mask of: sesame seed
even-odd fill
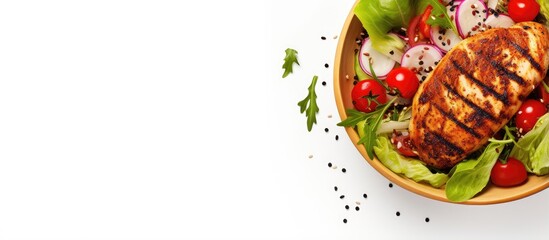
[[[328,167],[332,168],[330,167],[332,167],[332,163],[330,161],[328,164]]]
[[[347,223],[347,219],[343,219],[343,223]]]
[[[342,172],[345,173],[346,173],[346,169],[344,168],[342,168]]]
[[[334,190],[337,191],[338,191],[338,187],[336,186],[334,186]]]
[[[330,64],[326,63],[324,64],[325,68],[328,68],[330,66],[328,65]]]
[[[309,155],[308,157],[309,159],[313,158],[313,155]]]
[[[400,212],[398,210],[396,213],[396,216],[400,216]]]
[[[360,209],[357,205],[355,208],[356,211],[359,211]]]
[[[338,139],[339,141],[339,136],[337,134],[335,137],[336,142]]]
[[[360,205],[361,205],[361,203],[357,201],[356,200],[355,204]]]
[[[321,35],[321,40],[326,40],[326,37],[322,36]]]
[[[346,197],[343,195],[342,195],[338,198],[343,199]]]
[[[349,205],[345,205],[345,209],[348,210],[349,210],[350,206],[349,208]]]
[[[429,222],[431,220],[428,218],[429,217],[425,218],[425,222]]]
[[[367,194],[365,192],[363,195],[363,198],[367,199],[365,198],[367,198]]]
[[[326,84],[326,81],[323,81],[322,84],[324,86],[326,86],[327,82]]]
[[[393,187],[393,184],[391,183],[390,182],[388,186],[391,188]]]
[[[323,130],[327,133],[330,131],[328,130],[330,129],[326,128]]]

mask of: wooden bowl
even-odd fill
[[[350,92],[353,86],[354,68],[354,57],[355,51],[359,46],[356,41],[359,38],[363,28],[361,23],[351,10],[344,24],[337,47],[334,72],[334,87],[336,103],[340,117],[342,120],[347,118],[346,109],[353,108]],[[540,177],[536,176],[529,176],[527,182],[522,185],[516,187],[506,188],[497,187],[490,184],[481,192],[471,199],[459,204],[481,205],[503,203],[523,198],[534,194],[545,189],[549,186],[549,175]],[[355,146],[369,164],[390,181],[410,191],[428,198],[445,202],[451,202],[446,198],[444,189],[438,189],[422,183],[418,183],[403,176],[396,174],[384,166],[381,162],[376,159],[370,160],[363,145],[354,144]],[[357,143],[359,139],[358,133],[352,128],[345,128],[352,142]]]

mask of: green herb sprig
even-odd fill
[[[307,118],[307,128],[309,132],[312,130],[313,124],[317,123],[316,119],[316,115],[319,111],[319,109],[316,101],[317,97],[315,90],[315,88],[318,78],[318,76],[314,76],[310,85],[308,88],[308,93],[306,97],[302,100],[298,102],[298,106],[300,107],[300,112],[305,114]]]

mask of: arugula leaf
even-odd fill
[[[312,130],[312,126],[317,123],[316,119],[316,115],[319,111],[319,109],[316,102],[317,96],[315,91],[315,87],[318,79],[318,76],[314,76],[310,85],[308,88],[308,94],[303,100],[298,102],[298,106],[300,107],[300,112],[302,113],[306,112],[305,113],[307,117],[307,128],[309,132]]]
[[[431,17],[427,19],[427,24],[434,26],[439,26],[446,29],[451,29],[458,35],[456,36],[460,36],[456,26],[455,25],[448,15],[446,7],[437,0],[421,0],[427,3],[433,7],[432,11],[431,12]]]
[[[282,76],[283,79],[291,73],[293,73],[293,65],[294,63],[298,65],[299,65],[299,63],[297,57],[298,52],[296,50],[289,48],[288,47],[285,51],[286,55],[284,59],[284,63],[282,67],[285,70]]]
[[[376,146],[377,131],[382,121],[386,111],[392,106],[396,99],[395,97],[388,102],[382,105],[378,105],[375,111],[371,112],[364,120],[365,121],[357,123],[357,131],[361,137],[357,144],[364,144],[367,153],[370,159],[374,159],[374,146]]]

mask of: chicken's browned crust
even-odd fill
[[[448,52],[421,86],[413,100],[410,134],[412,142],[421,160],[431,166],[441,169],[448,169],[464,159],[468,155],[482,147],[487,141],[511,119],[525,99],[541,81],[545,77],[549,63],[549,32],[543,25],[533,22],[523,22],[506,29],[501,28],[489,30],[463,40]]]

